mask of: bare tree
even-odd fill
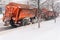
[[[36,7],[38,9],[37,13],[37,17],[38,21],[37,19],[38,24],[38,28],[40,28],[40,19],[41,19],[39,14],[41,13],[40,5],[40,1],[42,0],[29,0],[32,2],[31,6]]]
[[[53,13],[55,14],[53,15],[56,15],[54,11],[55,11],[55,6],[54,6],[56,2],[57,1],[59,0],[51,0],[52,5],[51,5]],[[54,18],[54,22],[56,23],[56,18]],[[57,9],[56,11],[58,11]]]
[[[55,13],[55,9],[54,5],[57,0],[47,0],[48,2],[48,6],[51,11],[53,11],[54,15],[57,15]],[[56,18],[54,18],[54,22],[56,23]]]
[[[51,3],[52,3],[51,7],[52,5],[52,10],[55,16],[54,9],[54,4],[55,0],[52,0]],[[56,18],[54,18],[54,22],[56,23]]]
[[[38,5],[38,0],[28,0],[31,2],[29,2],[31,6],[37,8],[38,7],[37,3]]]
[[[54,10],[58,13],[60,13],[60,2],[57,2],[54,6]]]
[[[41,14],[41,0],[38,0],[38,13],[37,12],[38,16],[37,15],[38,19],[38,28],[40,28],[41,16],[42,15],[38,15]]]

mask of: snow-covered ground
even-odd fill
[[[6,27],[2,25],[5,23],[2,22],[3,16],[3,14],[0,14],[0,29],[2,27]]]
[[[0,40],[60,40],[60,18],[59,16],[56,20],[56,23],[54,23],[54,20],[46,21],[41,22],[40,28],[38,28],[38,24],[36,23],[37,24],[33,24],[29,25],[16,28],[4,31],[1,31],[0,34]],[[1,23],[0,28],[2,24],[3,28],[4,27],[2,23],[2,20],[0,23]],[[0,17],[1,17],[1,16],[0,15]]]

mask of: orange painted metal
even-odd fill
[[[10,4],[6,5],[5,13],[3,19],[4,21],[5,19],[10,18],[11,19],[12,18],[15,22],[15,23],[19,20],[27,17],[31,17],[30,18],[35,16],[35,15],[34,11],[35,13],[35,9],[29,9],[31,8],[27,5],[14,3],[8,3]],[[6,18],[6,17],[7,17],[7,18]]]

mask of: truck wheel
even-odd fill
[[[22,26],[24,26],[28,24],[28,23],[27,19],[23,19],[21,22]]]
[[[10,21],[11,28],[12,27],[16,28],[17,27],[12,19]]]
[[[32,24],[37,23],[37,18],[35,17],[31,18],[30,17],[30,21]]]
[[[50,20],[50,17],[45,17],[45,20]]]

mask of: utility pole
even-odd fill
[[[38,28],[40,28],[40,14],[39,16],[40,12],[40,0],[38,0],[38,10],[37,14],[38,24]]]

